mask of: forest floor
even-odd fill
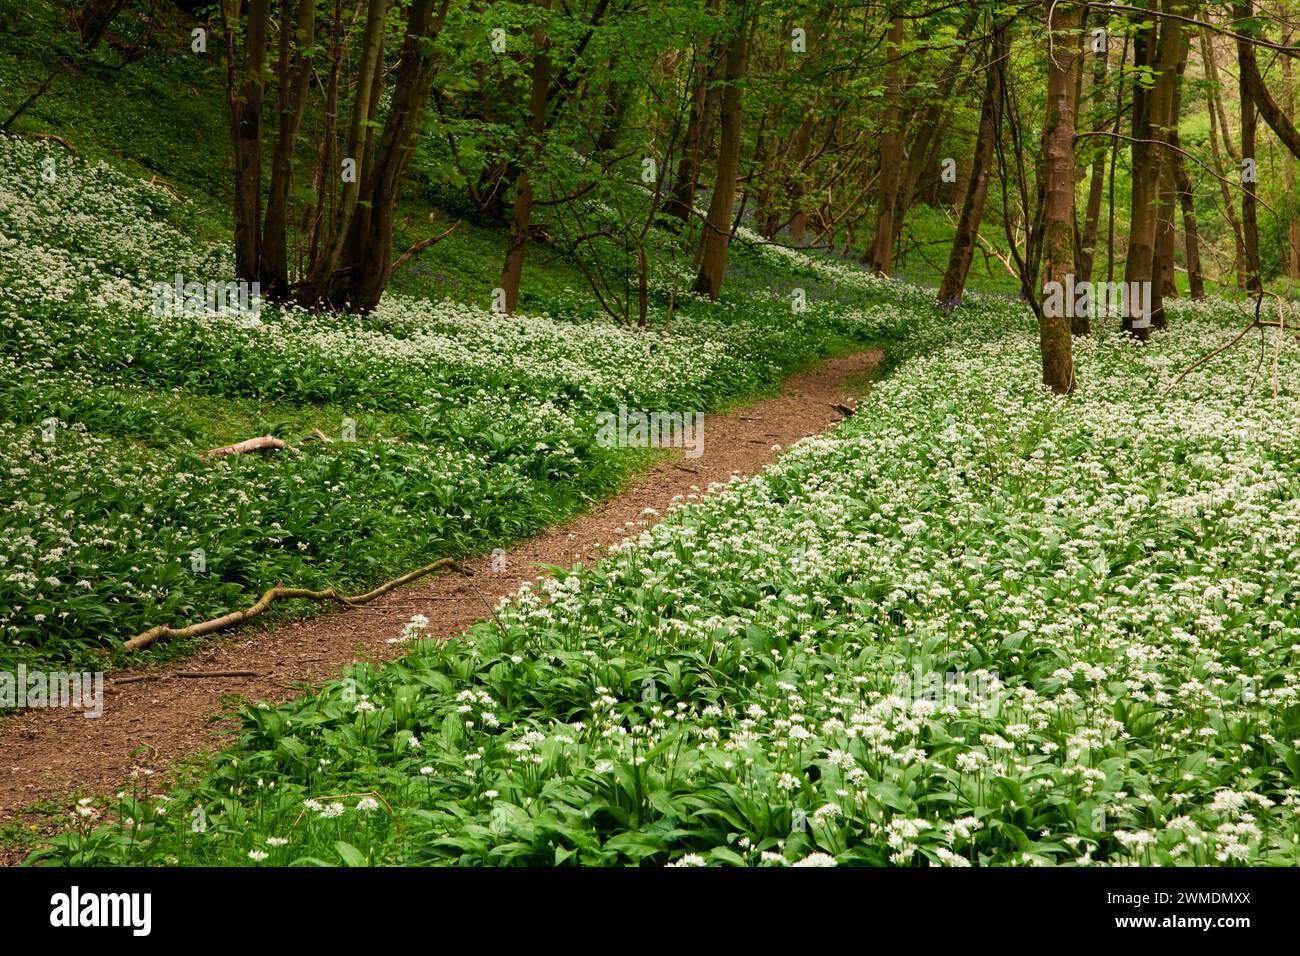
[[[219,638],[194,656],[148,668],[115,671],[105,687],[105,708],[99,719],[86,719],[78,710],[32,710],[0,721],[0,827],[16,828],[48,835],[62,828],[67,798],[109,791],[135,780],[135,789],[152,790],[162,786],[179,763],[221,749],[235,722],[221,717],[253,699],[279,702],[305,692],[358,660],[385,660],[403,652],[402,629],[415,613],[427,616],[431,634],[449,638],[492,614],[497,602],[553,568],[589,562],[611,545],[649,525],[677,499],[703,495],[710,484],[756,473],[794,441],[823,431],[845,417],[839,406],[851,405],[885,355],[873,350],[827,360],[787,380],[780,396],[704,418],[704,455],[688,461],[678,451],[632,479],[620,493],[581,517],[524,542],[504,553],[464,561],[465,573],[448,572],[391,593],[365,607],[275,626],[247,628]],[[0,865],[20,862],[27,849],[0,845]],[[181,675],[250,671],[252,676],[190,677]]]

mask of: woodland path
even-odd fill
[[[704,418],[704,455],[687,461],[679,453],[632,477],[622,492],[581,516],[507,550],[504,571],[494,571],[490,554],[462,562],[469,574],[443,572],[392,592],[365,607],[323,613],[295,622],[262,627],[252,625],[216,637],[193,655],[155,667],[114,671],[105,680],[104,713],[90,720],[75,710],[31,710],[0,721],[0,826],[37,801],[56,801],[121,789],[134,775],[138,789],[159,789],[176,761],[219,750],[235,724],[227,715],[235,698],[281,702],[337,675],[358,660],[381,660],[399,655],[403,645],[392,642],[415,613],[425,614],[432,634],[451,637],[489,614],[499,599],[545,573],[537,565],[565,566],[595,561],[602,550],[643,529],[654,517],[642,515],[646,508],[665,513],[675,496],[703,495],[711,483],[754,474],[776,458],[781,447],[832,427],[865,386],[865,376],[880,364],[884,351],[875,350],[827,360],[786,380],[779,396]],[[179,672],[252,671],[257,676],[182,678]],[[0,848],[0,863],[15,863],[19,855]]]

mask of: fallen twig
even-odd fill
[[[440,234],[416,242],[396,259],[389,268],[389,276],[393,274],[418,253],[440,242],[450,236],[462,222],[458,221]]]
[[[1258,321],[1253,321],[1246,326],[1231,340],[1224,345],[1204,356],[1182,371],[1170,384],[1166,389],[1164,394],[1166,395],[1193,371],[1234,346],[1252,330],[1258,326]]]
[[[20,135],[35,139],[39,139],[50,140],[58,143],[67,149],[71,154],[76,155],[76,150],[69,141],[55,134],[49,133],[26,132]]]
[[[124,649],[132,651],[143,649],[161,640],[205,636],[251,620],[263,614],[277,599],[302,599],[316,601],[330,600],[345,607],[353,607],[366,604],[395,589],[445,567],[458,565],[454,558],[443,558],[428,565],[387,582],[364,594],[351,596],[341,594],[333,587],[317,591],[307,589],[277,586],[267,590],[255,604],[246,609],[231,612],[216,618],[177,629],[164,625],[154,627],[125,642]]]
[[[212,678],[235,677],[256,677],[261,675],[257,672],[248,670],[228,670],[224,671],[188,672],[176,672],[173,676],[181,678],[197,679]]]
[[[1167,395],[1192,372],[1233,347],[1253,330],[1274,327],[1279,329],[1275,348],[1272,386],[1274,400],[1278,394],[1277,368],[1282,338],[1285,333],[1285,316],[1282,298],[1276,293],[1263,289],[1257,301],[1256,310],[1253,320],[1228,342],[1207,354],[1183,370],[1167,387],[1163,394]],[[1261,319],[1258,314],[1265,295],[1272,296],[1277,302],[1278,322],[1269,322]]]
[[[165,675],[149,674],[147,675],[131,676],[115,679],[110,686],[115,686],[131,684],[141,682],[161,680]]]

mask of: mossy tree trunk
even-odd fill
[[[1080,8],[1051,0],[1044,0],[1048,15],[1049,45],[1047,112],[1043,135],[1044,178],[1043,263],[1044,289],[1050,282],[1066,287],[1074,270],[1075,92],[1078,57],[1075,34],[1080,26]],[[1043,382],[1059,395],[1074,391],[1075,382],[1069,309],[1044,306],[1039,317],[1040,344]],[[1065,297],[1057,295],[1057,302],[1064,303]]]

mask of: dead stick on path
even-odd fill
[[[242,677],[255,677],[260,676],[259,672],[247,670],[228,670],[224,671],[194,672],[176,672],[174,676],[180,678],[200,679],[209,678]]]
[[[263,614],[274,601],[284,599],[302,599],[316,601],[331,600],[345,607],[354,607],[364,605],[397,588],[416,580],[444,567],[457,567],[456,559],[444,558],[383,584],[369,592],[355,596],[342,595],[333,587],[317,591],[307,589],[277,586],[267,590],[255,604],[246,609],[232,612],[204,622],[176,629],[163,625],[152,628],[125,642],[124,649],[131,651],[143,649],[161,640],[205,636],[251,620]]]

